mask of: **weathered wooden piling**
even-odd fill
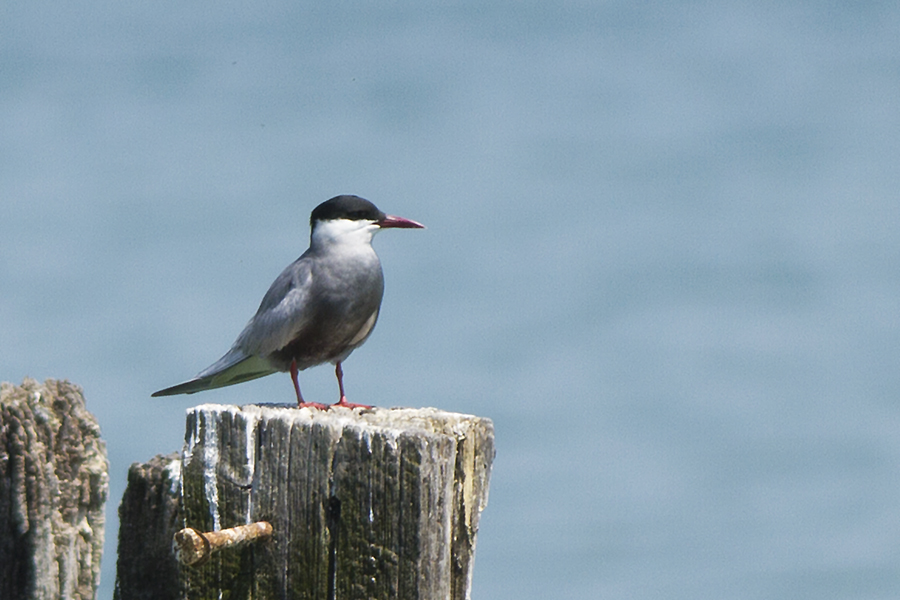
[[[108,466],[105,446],[96,420],[86,409],[81,389],[67,381],[47,380],[42,384],[27,378],[20,387],[4,382],[0,388],[0,599],[33,600],[88,600],[94,598],[99,581],[104,534],[104,508],[108,492]]]
[[[491,464],[494,456],[493,427],[490,420],[429,409],[316,410],[288,407],[203,405],[188,411],[186,443],[180,459],[156,459],[155,467],[133,465],[122,507],[116,599],[149,598],[348,599],[464,599],[469,597],[478,520],[487,500]],[[272,537],[215,553],[199,566],[175,566],[168,556],[164,566],[141,553],[141,547],[154,548],[185,526],[204,533],[260,521],[271,523]],[[171,574],[178,581],[169,581],[150,597],[128,581],[160,581]],[[134,487],[157,499],[142,513],[129,490]],[[147,527],[163,528],[127,550],[122,536],[135,532],[148,536]],[[177,509],[162,501],[158,495],[178,497]]]

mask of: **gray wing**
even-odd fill
[[[239,349],[233,348],[215,363],[200,373],[194,378],[188,381],[153,393],[153,397],[181,394],[190,394],[198,392],[236,384],[268,375],[277,371],[265,360],[257,356],[245,356]]]
[[[305,325],[310,317],[305,309],[312,275],[305,253],[281,273],[272,284],[263,299],[254,317],[250,320],[229,351],[215,363],[189,381],[152,393],[153,397],[181,394],[189,394],[231,385],[262,377],[279,371],[267,359],[269,354],[287,345]]]
[[[250,320],[233,345],[232,350],[238,349],[246,356],[258,356],[265,357],[289,344],[308,323],[312,315],[307,308],[312,280],[312,273],[306,252],[281,273],[272,284],[263,299],[254,317]]]

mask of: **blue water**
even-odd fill
[[[339,192],[364,195],[386,211],[426,223],[427,231],[389,230],[376,239],[388,286],[374,337],[344,365],[350,400],[384,405],[433,406],[492,418],[499,452],[478,542],[473,597],[486,599],[605,598],[896,598],[900,593],[900,48],[900,4],[497,2],[492,3],[340,2],[304,7],[295,3],[12,3],[0,8],[0,380],[67,378],[81,385],[108,441],[112,472],[101,599],[110,599],[115,575],[116,510],[129,464],[181,448],[185,409],[197,403],[290,402],[292,391],[286,374],[189,398],[149,399],[150,392],[186,379],[221,356],[251,315],[272,278],[307,247],[309,210]],[[333,373],[325,367],[304,372],[301,382],[309,400],[335,401]]]

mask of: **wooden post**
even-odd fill
[[[478,518],[487,501],[490,469],[494,454],[492,423],[486,419],[429,409],[315,410],[280,407],[202,405],[189,411],[178,484],[157,486],[181,495],[178,516],[160,538],[171,540],[176,530],[189,526],[202,533],[262,521],[270,522],[273,536],[212,554],[204,565],[178,568],[178,592],[165,598],[338,599],[469,599]],[[125,587],[119,575],[116,594],[120,600],[141,597]],[[119,571],[142,560],[123,555],[120,535]],[[122,531],[132,529],[123,516]],[[178,469],[170,462],[168,477]],[[159,562],[145,566],[153,572]]]
[[[104,529],[104,508],[108,493],[108,466],[105,447],[97,422],[86,409],[81,389],[68,382],[49,379],[42,384],[26,378],[20,387],[4,382],[0,388],[0,598],[22,600],[93,599],[99,582]]]
[[[172,534],[181,524],[180,499],[181,456],[179,452],[165,456],[157,456],[145,464],[133,464],[128,473],[128,483],[119,508],[119,532],[116,583],[114,597],[132,600],[172,600],[185,597],[179,569],[172,551]]]

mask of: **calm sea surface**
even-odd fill
[[[473,596],[481,599],[618,598],[753,599],[898,598],[900,586],[900,4],[759,3],[503,2],[480,3],[339,2],[310,7],[277,0],[271,3],[5,3],[0,15],[0,380],[67,378],[81,385],[108,441],[112,472],[101,599],[111,598],[115,574],[116,513],[129,464],[181,448],[185,410],[196,403],[290,402],[293,393],[286,374],[193,397],[150,399],[150,392],[190,377],[225,352],[277,273],[307,247],[309,211],[339,192],[364,195],[386,211],[424,222],[426,231],[388,231],[376,239],[388,282],[379,327],[344,366],[350,400],[392,406],[433,406],[490,417],[496,425],[498,456],[478,543]],[[304,393],[314,401],[336,400],[332,370],[324,367],[303,373]]]

